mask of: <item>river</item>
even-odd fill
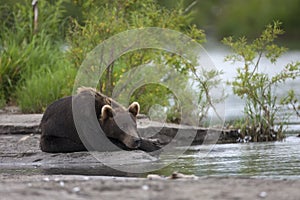
[[[200,176],[234,176],[268,178],[282,178],[291,179],[300,178],[300,138],[293,136],[288,136],[284,141],[280,142],[256,143],[247,143],[221,144],[215,145],[209,153],[202,154],[203,146],[193,146],[174,163],[156,172],[158,173],[163,174],[169,174],[176,171],[188,174],[194,174]]]
[[[213,147],[207,146],[193,146],[174,163],[156,172],[167,175],[174,171],[201,176],[236,176],[257,177],[280,178],[287,178],[289,179],[300,178],[300,138],[295,136],[300,133],[300,119],[293,113],[290,119],[290,124],[287,129],[289,133],[284,141],[279,142],[257,143],[218,144]],[[232,64],[224,61],[225,56],[230,53],[227,49],[215,43],[212,48],[206,47],[207,52],[217,69],[225,72],[221,77],[224,84],[225,90],[228,96],[225,103],[225,120],[235,119],[241,117],[243,113],[244,102],[232,93],[231,87],[225,83],[232,80],[236,75],[236,70],[241,63]],[[272,64],[265,59],[261,59],[261,71],[270,75],[274,75],[282,70],[286,64],[300,60],[300,51],[289,51],[279,58],[276,64]],[[298,79],[284,83],[276,89],[276,95],[282,97],[290,89],[294,89],[296,95],[300,100],[300,77]],[[204,149],[213,149],[208,153],[202,153]],[[280,114],[284,115],[291,112],[286,110]],[[164,161],[169,163],[169,160]]]

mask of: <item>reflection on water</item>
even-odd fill
[[[225,144],[215,145],[212,151],[204,156],[201,152],[203,146],[195,146],[190,148],[190,150],[173,164],[161,170],[157,171],[157,173],[164,174],[169,174],[175,171],[202,176],[236,176],[259,177],[282,178],[300,178],[300,139],[294,136],[286,137],[286,140],[282,142],[256,143],[249,143]]]

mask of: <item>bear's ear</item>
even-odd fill
[[[113,117],[114,113],[114,112],[111,106],[107,105],[104,105],[101,110],[101,119],[104,120],[110,117]]]
[[[135,116],[137,116],[139,114],[140,110],[140,106],[138,102],[134,102],[129,106],[128,111],[134,115]]]

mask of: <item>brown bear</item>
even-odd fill
[[[47,107],[40,124],[41,132],[40,146],[42,151],[54,153],[84,151],[88,150],[97,151],[111,151],[120,148],[126,150],[131,150],[138,149],[150,152],[160,149],[158,143],[140,137],[137,130],[136,116],[138,115],[140,108],[139,104],[136,102],[133,103],[126,109],[115,101],[92,88],[80,87],[76,95],[70,96],[57,100]]]

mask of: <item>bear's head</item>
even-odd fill
[[[109,105],[104,105],[101,110],[100,120],[100,125],[102,129],[108,137],[113,138],[123,143],[127,147],[131,149],[135,149],[140,146],[141,140],[139,135],[137,129],[136,117],[139,112],[140,108],[139,104],[136,102],[134,102],[126,109],[118,107],[115,108]]]

